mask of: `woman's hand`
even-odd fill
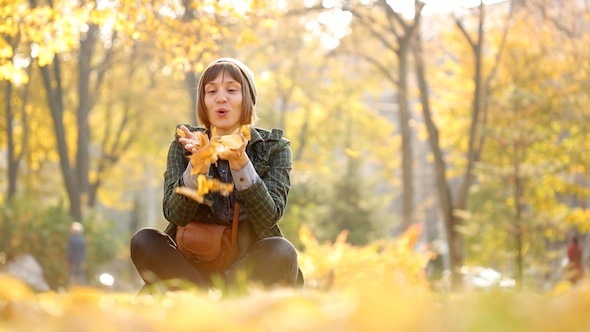
[[[178,140],[188,152],[194,153],[197,152],[200,147],[201,143],[199,137],[185,126],[181,125],[176,132],[181,136]]]
[[[234,170],[240,170],[244,168],[249,162],[249,158],[245,151],[248,141],[243,134],[238,134],[243,143],[239,148],[233,149],[225,148],[218,152],[219,159],[223,159],[228,161],[231,169]]]

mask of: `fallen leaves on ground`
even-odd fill
[[[349,288],[337,291],[324,291],[310,288],[298,289],[253,290],[248,295],[211,298],[206,292],[192,291],[180,291],[157,295],[118,294],[87,288],[78,288],[63,294],[53,292],[37,294],[24,290],[21,282],[3,275],[0,279],[0,330],[5,331],[466,331],[535,331],[539,332],[588,331],[590,323],[586,310],[590,304],[590,288],[586,285],[578,287],[558,296],[500,291],[485,293],[471,293],[442,296],[422,288],[372,284],[364,285],[353,285]]]
[[[264,290],[251,285],[238,292],[218,289],[204,290],[185,288],[179,291],[150,295],[130,293],[117,293],[90,288],[75,288],[63,293],[52,292],[36,293],[18,279],[0,273],[0,331],[243,331],[465,331],[533,331],[537,332],[590,331],[590,320],[586,308],[590,308],[590,286],[586,281],[576,286],[562,285],[552,292],[542,293],[501,289],[491,289],[487,291],[454,293],[432,291],[425,279],[423,269],[428,254],[411,251],[418,229],[411,230],[396,240],[358,248],[347,243],[345,230],[333,243],[319,243],[308,229],[302,229],[300,236],[305,246],[300,258],[302,270],[306,276],[306,287],[299,289],[281,288]]]

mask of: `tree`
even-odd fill
[[[353,23],[359,28],[369,33],[371,37],[379,42],[384,52],[375,52],[373,48],[360,48],[358,39],[348,45],[343,51],[360,57],[376,67],[382,76],[396,87],[396,98],[399,117],[398,124],[401,137],[402,178],[403,187],[402,220],[401,231],[406,230],[414,221],[414,212],[415,206],[414,201],[412,135],[410,125],[411,115],[409,97],[409,87],[408,82],[410,63],[410,56],[411,44],[420,21],[421,14],[424,4],[418,0],[414,1],[415,13],[413,19],[408,19],[400,12],[393,8],[389,1],[381,0],[368,3],[347,2],[344,9],[350,11],[355,19]],[[396,73],[393,73],[392,67],[396,69]]]
[[[2,29],[13,36],[19,35],[21,46],[17,57],[37,60],[46,94],[47,107],[50,111],[62,175],[72,216],[79,221],[82,217],[82,205],[94,206],[102,180],[134,142],[133,137],[129,132],[138,131],[136,100],[132,100],[123,94],[116,94],[121,100],[108,100],[111,92],[102,88],[105,81],[119,66],[126,69],[126,77],[131,80],[138,78],[137,69],[147,61],[161,61],[177,76],[192,73],[202,65],[201,59],[210,60],[217,46],[216,42],[224,36],[222,26],[224,22],[239,15],[229,4],[215,3],[186,2],[179,7],[164,1],[142,6],[130,1],[122,1],[115,7],[107,4],[90,1],[78,3],[61,3],[32,1],[27,5],[21,1],[8,2],[13,10],[1,11],[7,18]],[[114,121],[104,126],[103,137],[98,137],[91,131],[98,125],[91,122],[96,109],[104,110],[101,104],[105,99],[122,112],[123,117],[97,116],[93,117]],[[100,153],[97,158],[90,152],[95,145]],[[7,61],[7,71],[18,67]],[[194,96],[194,89],[189,89],[190,96]],[[32,50],[27,53],[29,44]],[[190,17],[199,19],[191,21]]]
[[[265,20],[255,27],[255,35],[270,37],[241,49],[256,75],[257,85],[261,95],[257,108],[260,118],[258,126],[283,129],[285,137],[291,140],[294,162],[289,206],[281,224],[286,236],[296,242],[299,226],[305,224],[314,229],[321,240],[333,240],[344,228],[350,231],[349,239],[356,244],[363,244],[389,233],[393,217],[382,208],[389,206],[392,194],[383,188],[397,183],[392,170],[398,167],[397,159],[391,160],[391,150],[399,146],[399,140],[393,133],[393,126],[363,101],[379,83],[364,61],[333,50],[342,35],[342,30],[335,33],[321,23],[326,16],[335,15],[345,20],[352,16],[341,11],[332,12],[324,7],[307,7],[292,2],[279,17]],[[375,188],[381,191],[378,195],[373,195]]]
[[[517,280],[521,286],[526,276],[524,267],[535,267],[544,262],[538,270],[547,275],[554,275],[550,265],[559,267],[559,263],[552,264],[551,260],[559,261],[559,255],[552,256],[553,243],[559,243],[571,228],[584,233],[588,228],[588,214],[583,205],[589,196],[585,183],[586,175],[580,163],[580,149],[587,147],[586,125],[585,105],[588,95],[583,87],[587,80],[587,72],[580,65],[580,60],[589,57],[577,37],[563,31],[563,27],[570,22],[580,22],[580,16],[576,19],[561,17],[559,26],[542,23],[549,19],[538,14],[533,6],[519,11],[519,21],[513,28],[513,36],[507,43],[503,64],[499,68],[494,91],[497,100],[489,117],[488,133],[489,147],[482,160],[487,173],[481,185],[501,187],[491,181],[502,183],[505,206],[511,209],[510,223],[504,228],[513,240],[512,253]]]
[[[454,287],[460,287],[460,278],[459,269],[463,262],[463,240],[460,231],[461,218],[455,212],[466,210],[467,206],[469,190],[473,182],[473,171],[475,164],[479,161],[483,147],[485,136],[483,130],[486,122],[489,93],[489,85],[495,74],[500,58],[501,51],[508,32],[506,23],[497,54],[486,76],[484,72],[484,24],[486,20],[486,6],[482,3],[477,9],[479,15],[477,19],[477,34],[472,38],[461,19],[455,17],[455,23],[467,41],[473,56],[473,96],[469,124],[467,149],[465,153],[466,161],[459,190],[456,196],[452,195],[450,180],[439,137],[439,130],[432,115],[429,87],[427,81],[422,44],[420,35],[416,34],[415,52],[417,81],[419,86],[422,111],[425,121],[429,141],[434,158],[439,199],[448,242],[450,263],[453,270]],[[506,22],[510,21],[512,10],[510,10]]]
[[[5,103],[5,117],[7,152],[7,178],[8,186],[6,196],[6,200],[10,200],[16,193],[19,173],[18,170],[23,158],[27,145],[26,133],[27,129],[27,120],[26,107],[28,102],[29,84],[29,80],[25,79],[21,81],[23,76],[17,72],[6,75],[4,95]],[[1,37],[8,42],[5,46],[6,51],[13,57],[4,65],[9,68],[14,60],[15,50],[19,40],[19,35],[14,35],[6,34]],[[16,132],[16,127],[21,127],[20,136]],[[25,75],[29,77],[31,72],[29,67]],[[18,93],[18,99],[15,93]]]

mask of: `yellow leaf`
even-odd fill
[[[3,58],[10,59],[13,55],[14,54],[12,48],[8,45],[3,45],[0,43],[0,58]],[[3,39],[0,39],[0,42],[3,41]]]
[[[237,149],[243,146],[244,145],[244,141],[243,141],[241,136],[237,134],[231,134],[229,135],[225,135],[220,137],[221,143],[226,147],[230,149]]]
[[[213,192],[217,192],[223,196],[228,196],[232,192],[234,187],[233,183],[225,183],[215,178],[209,177],[203,174],[198,174],[196,182],[197,182],[197,190],[191,188],[185,187],[180,187],[176,188],[175,192],[179,194],[183,195],[196,201],[200,203],[207,203],[204,198],[208,193]]]
[[[243,135],[246,140],[250,141],[251,139],[251,128],[247,125],[243,125],[240,129],[240,133]]]
[[[199,132],[197,133],[197,137],[199,140],[199,147],[203,147],[207,145],[210,141],[207,135],[203,133]]]
[[[191,188],[185,187],[177,187],[174,191],[178,194],[183,195],[200,203],[204,203],[204,196],[200,195],[198,191]]]

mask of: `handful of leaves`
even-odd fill
[[[190,161],[192,166],[191,175],[198,174],[197,179],[197,190],[186,187],[177,187],[176,192],[192,199],[200,203],[212,203],[204,200],[204,196],[210,192],[218,192],[224,196],[228,196],[233,190],[233,183],[224,183],[218,180],[205,175],[208,171],[212,163],[216,163],[219,158],[219,154],[225,151],[239,149],[251,139],[251,130],[249,126],[243,125],[231,134],[218,136],[216,127],[211,128],[211,140],[204,132],[194,132],[198,141],[198,150],[190,156]],[[185,137],[185,132],[177,128],[177,134],[181,137]],[[242,135],[246,139],[243,141]]]

